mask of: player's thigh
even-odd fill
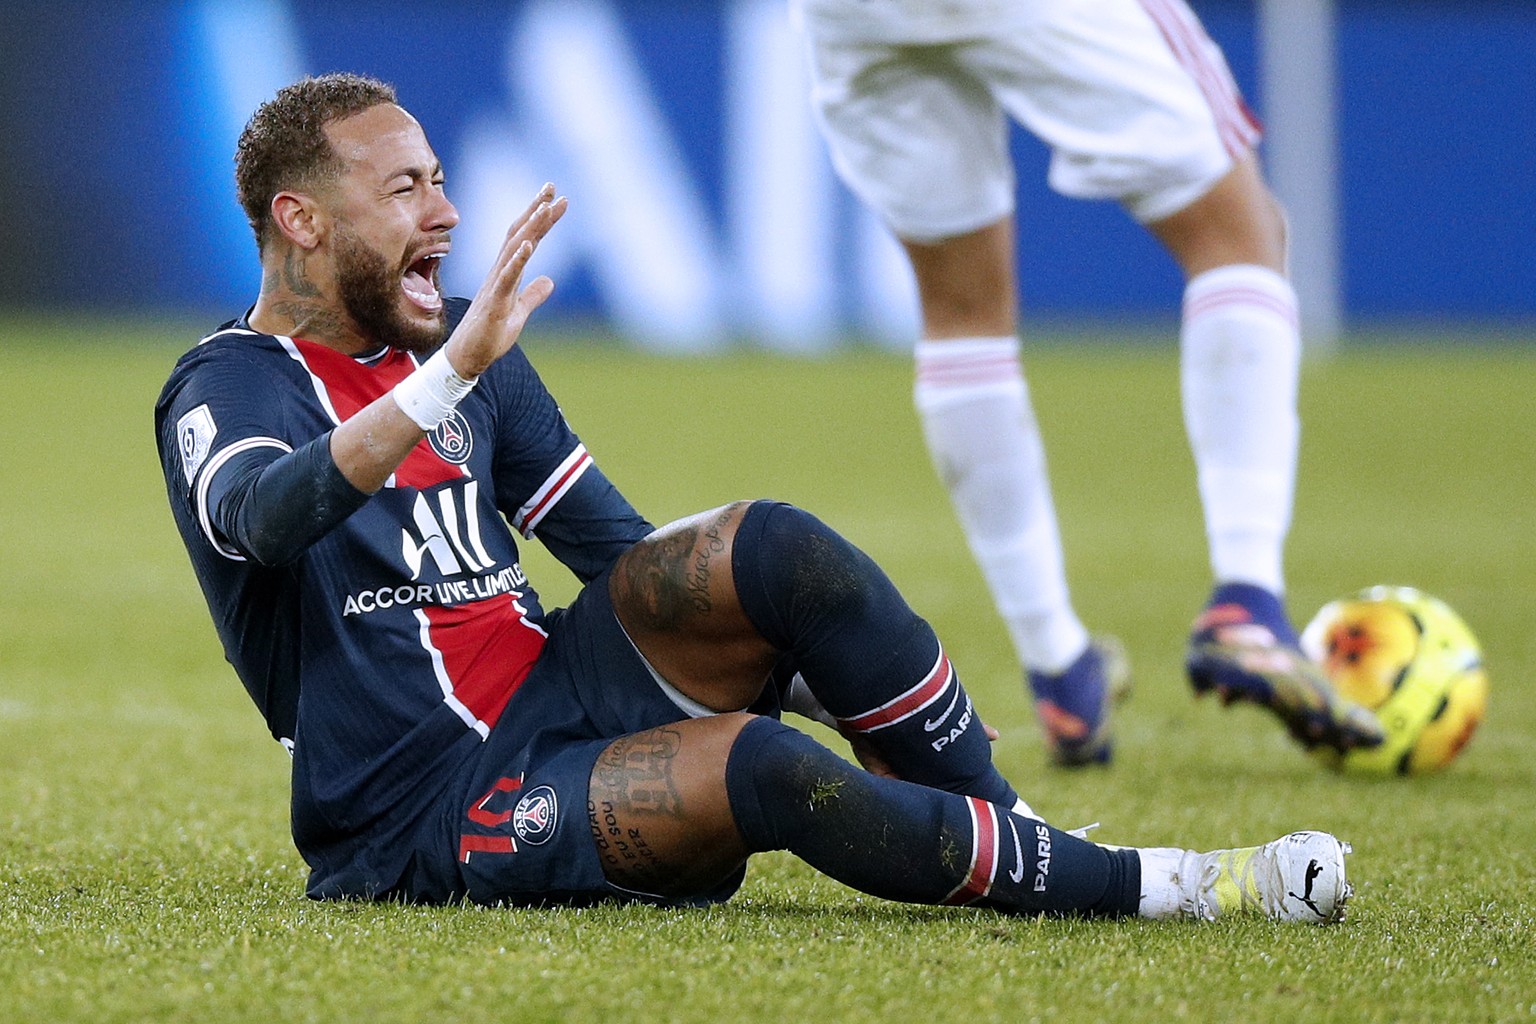
[[[930,241],[971,231],[1012,213],[1014,177],[1008,150],[1008,126],[1002,110],[986,86],[956,61],[957,45],[901,46],[820,42],[812,46],[813,102],[834,164],[845,185],[904,239]]]
[[[968,68],[988,82],[1006,111],[1051,148],[1050,184],[1057,192],[1074,197],[1119,200],[1138,221],[1156,220],[1188,205],[1215,184],[1257,141],[1258,129],[1242,102],[1223,57],[1183,0],[1037,0],[1035,19],[1031,26],[965,50]]]
[[[684,696],[716,712],[745,709],[760,696],[779,654],[761,635],[743,610],[736,589],[733,567],[735,534],[751,503],[737,502],[663,526],[625,552],[616,564],[609,581],[609,593],[615,613],[630,640],[653,670]]]
[[[613,740],[598,757],[590,777],[589,812],[593,838],[607,881],[629,891],[679,899],[702,896],[716,889],[742,866],[748,854],[731,812],[726,783],[726,767],[732,745],[751,715],[733,714],[682,721]]]
[[[587,902],[609,898],[675,894],[674,887],[637,885],[643,871],[622,887],[610,882],[603,844],[623,858],[658,829],[655,824],[635,838],[629,831],[646,823],[629,820],[649,808],[665,823],[668,811],[686,810],[690,822],[718,823],[725,759],[738,728],[728,716],[697,727],[685,719],[688,712],[658,686],[614,617],[604,577],[568,607],[547,617],[550,637],[540,658],[470,758],[462,785],[450,786],[451,806],[445,807],[441,832],[429,823],[426,834],[434,840],[415,860],[415,874],[400,890],[416,898],[442,901],[464,896],[479,903]],[[728,875],[723,883],[686,895],[709,901],[727,898],[739,880]],[[604,815],[592,801],[594,780],[612,782]],[[607,830],[621,814],[628,816],[617,840]],[[718,876],[718,865],[706,860],[701,877]],[[629,772],[614,775],[615,765],[628,765]],[[649,866],[654,860],[640,855],[636,863]],[[689,742],[668,743],[673,735]]]
[[[976,230],[929,243],[902,239],[918,290],[924,341],[1011,335],[1017,330],[1017,292],[1014,220],[1010,215]]]

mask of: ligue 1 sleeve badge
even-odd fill
[[[450,415],[428,434],[429,444],[433,451],[446,462],[456,465],[463,465],[470,459],[473,441],[468,422],[460,412],[453,410]]]
[[[181,416],[177,422],[177,441],[184,474],[190,486],[198,470],[207,458],[218,431],[209,406],[205,403]]]
[[[519,839],[531,845],[542,845],[553,836],[557,820],[557,801],[555,791],[548,785],[541,785],[525,793],[515,807],[512,816],[513,827]]]

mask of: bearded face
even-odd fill
[[[403,283],[409,279],[418,290],[425,281],[435,295],[438,290],[438,259],[404,258],[394,262],[368,244],[345,223],[337,223],[334,239],[335,266],[342,303],[363,334],[393,348],[419,354],[428,353],[440,345],[446,336],[447,321],[444,309],[426,310],[419,303],[407,301]]]

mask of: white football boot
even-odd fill
[[[1189,918],[1208,921],[1238,913],[1258,913],[1277,921],[1325,924],[1340,922],[1354,889],[1346,880],[1345,855],[1353,851],[1350,845],[1327,833],[1318,831],[1298,831],[1257,847],[1222,850],[1204,853],[1175,849],[1139,849],[1142,871],[1140,915],[1156,919]]]

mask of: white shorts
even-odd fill
[[[1013,213],[1015,178],[1009,151],[1009,116],[1051,147],[1049,186],[1068,197],[1117,200],[1140,222],[1155,221],[1179,211],[1209,190],[1259,139],[1258,125],[1244,105],[1223,56],[1183,0],[1027,0],[1026,15],[989,36],[934,44],[910,45],[818,37],[814,19],[807,19],[813,80],[813,101],[835,165],[844,182],[903,238],[928,242],[975,230]]]

